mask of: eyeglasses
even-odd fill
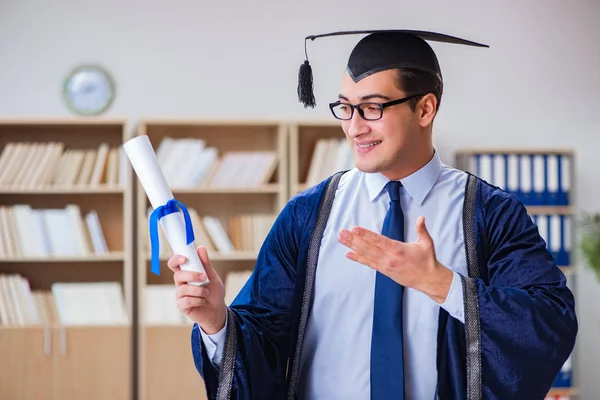
[[[371,121],[381,119],[383,115],[383,110],[388,107],[404,103],[412,99],[422,96],[424,94],[416,94],[407,97],[383,103],[370,102],[366,102],[355,105],[338,101],[329,104],[330,109],[334,116],[336,118],[340,120],[348,120],[352,119],[355,108],[363,119]]]

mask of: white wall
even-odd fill
[[[4,0],[0,4],[0,116],[70,116],[61,99],[61,85],[67,71],[81,62],[98,62],[109,68],[118,83],[118,96],[107,116],[127,117],[133,122],[143,117],[288,118],[303,119],[330,118],[326,103],[336,98],[343,66],[356,38],[332,38],[309,42],[309,55],[315,74],[318,110],[305,110],[296,100],[297,70],[304,58],[305,35],[349,29],[407,28],[439,31],[490,44],[490,50],[435,44],[445,78],[445,94],[436,129],[437,145],[447,163],[452,163],[452,151],[470,145],[572,147],[577,153],[577,196],[580,208],[597,211],[600,192],[598,149],[600,145],[600,54],[600,2],[593,0],[545,0],[480,2],[473,0],[431,0],[427,2],[380,0],[369,3],[363,0],[328,1],[306,0],[296,2],[267,0],[261,2],[184,0],[160,1]],[[600,394],[600,345],[598,339],[600,333],[599,286],[588,271],[581,271],[577,294],[580,325],[578,369],[582,398],[597,398]]]

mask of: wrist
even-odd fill
[[[445,302],[451,287],[454,275],[453,271],[438,262],[433,270],[431,278],[428,280],[428,284],[424,293],[434,300],[436,303],[441,304]]]
[[[199,322],[201,329],[208,335],[213,335],[219,332],[225,327],[227,315],[227,309],[224,305],[219,311],[214,319],[215,320]]]

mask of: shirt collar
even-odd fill
[[[432,158],[425,166],[412,174],[400,180],[403,186],[414,201],[421,205],[426,197],[433,187],[439,176],[442,170],[443,165],[436,150]],[[365,178],[370,201],[375,200],[385,187],[389,179],[380,173],[366,173]]]

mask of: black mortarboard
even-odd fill
[[[441,71],[436,55],[426,40],[482,47],[490,47],[487,45],[478,43],[440,33],[411,30],[364,30],[360,31],[343,31],[307,36],[305,40],[305,53],[306,59],[299,69],[298,97],[305,107],[314,107],[316,104],[313,91],[313,82],[312,69],[309,63],[306,48],[306,41],[324,37],[357,34],[370,34],[359,41],[350,54],[347,65],[347,70],[352,79],[356,82],[374,73],[394,68],[412,68],[422,70],[432,74],[442,81]]]

